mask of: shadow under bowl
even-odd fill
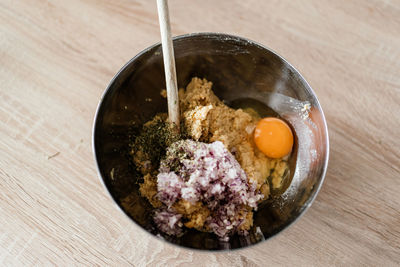
[[[208,33],[198,33],[174,37],[174,45],[178,83],[179,88],[186,87],[192,77],[205,78],[213,83],[213,90],[219,98],[229,104],[241,99],[255,100],[264,104],[290,123],[296,135],[295,146],[292,156],[291,180],[283,194],[277,194],[261,206],[254,215],[254,226],[247,237],[235,236],[228,242],[220,242],[214,234],[190,230],[180,238],[162,236],[169,242],[184,247],[205,250],[220,250],[241,248],[266,240],[285,229],[304,213],[314,200],[322,184],[328,163],[329,145],[327,127],[322,110],[314,92],[298,71],[280,56],[263,46],[247,39],[226,34]],[[129,155],[129,145],[134,139],[144,122],[150,120],[156,113],[167,112],[166,98],[161,97],[160,92],[165,86],[164,70],[161,45],[157,44],[146,49],[129,61],[115,76],[106,90],[99,104],[95,118],[93,130],[93,147],[99,175],[108,192],[124,213],[142,228],[154,235],[160,235],[152,222],[152,207],[139,193],[140,176],[135,169]],[[130,206],[121,206],[121,200],[130,195]]]

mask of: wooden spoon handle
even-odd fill
[[[157,4],[158,10],[159,20],[161,36],[164,65],[166,83],[167,97],[168,107],[169,121],[175,124],[179,128],[180,124],[179,101],[176,73],[175,60],[172,40],[171,37],[171,31],[168,8],[168,4],[167,0],[157,0]]]

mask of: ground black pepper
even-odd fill
[[[161,159],[166,155],[166,151],[169,146],[173,143],[179,140],[187,137],[184,125],[181,125],[181,132],[179,133],[176,129],[173,124],[169,123],[166,119],[165,113],[161,115],[155,116],[153,120],[145,124],[139,134],[131,145],[131,152],[132,156],[138,156],[138,152],[141,156],[140,157],[142,162],[146,161],[150,161],[148,166],[153,170],[157,170],[159,166]],[[136,166],[140,168],[142,166]]]

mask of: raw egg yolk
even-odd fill
[[[256,145],[259,150],[267,156],[271,158],[280,158],[285,156],[291,152],[293,144],[293,135],[291,130],[287,123],[280,119],[272,117],[268,117],[260,120],[257,124],[254,133],[254,140]]]

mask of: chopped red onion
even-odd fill
[[[162,210],[156,212],[154,219],[160,230],[170,235],[182,234],[182,215],[175,212],[171,206],[182,198],[194,204],[200,200],[212,213],[206,220],[206,227],[224,240],[229,240],[229,235],[236,232],[246,235],[247,231],[238,231],[238,227],[244,222],[246,215],[249,211],[248,207],[256,209],[258,201],[263,198],[262,194],[258,193],[256,185],[248,181],[246,174],[235,158],[225,147],[222,142],[217,141],[210,144],[188,140],[181,140],[172,144],[167,150],[166,158],[161,161],[157,180],[158,198],[166,207]]]
[[[171,210],[166,209],[164,210],[156,210],[155,213],[154,217],[154,221],[159,229],[163,232],[169,235],[179,236],[183,233],[182,228],[183,225],[181,221],[182,215],[175,212]]]

